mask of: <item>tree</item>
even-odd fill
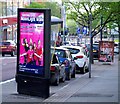
[[[75,20],[80,26],[85,26],[89,28],[90,28],[90,13],[92,16],[92,33],[91,31],[92,35],[91,40],[92,40],[91,45],[91,50],[94,48],[92,47],[93,41],[93,37],[97,35],[106,25],[107,24],[111,22],[112,22],[112,23],[116,21],[118,22],[120,22],[116,20],[120,18],[119,17],[120,11],[117,9],[114,8],[120,8],[119,6],[120,2],[117,3],[113,2],[79,2],[81,1],[75,2],[70,2],[70,0],[67,0],[69,1],[65,3],[67,8],[67,10],[68,18],[71,19]],[[101,25],[101,17],[103,17],[103,21]],[[93,57],[92,59],[92,64],[93,62]],[[91,55],[92,57],[92,54]]]
[[[59,4],[56,2],[33,2],[29,5],[25,7],[28,8],[50,8],[51,10],[51,15],[54,16],[61,18],[59,17],[61,17],[60,10],[61,10]]]
[[[67,26],[69,29],[69,33],[76,33],[77,25],[75,21],[70,19],[67,19]]]
[[[117,8],[117,7],[119,8],[119,5],[120,1],[119,3],[111,2],[71,2],[68,0],[69,1],[64,4],[66,4],[68,17],[70,19],[74,19],[78,24],[82,26],[86,26],[89,27],[89,15],[92,14],[92,37],[93,37],[98,34],[101,30],[102,29],[106,26],[107,23],[111,22],[115,22],[116,18],[116,15],[119,15],[120,11],[119,11],[116,9],[111,9],[113,8]],[[101,25],[100,21],[102,15],[103,17],[103,22]],[[118,6],[116,7],[115,7],[113,6]]]

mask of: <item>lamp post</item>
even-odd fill
[[[66,39],[65,38],[66,25],[66,8],[63,2],[62,1],[61,10],[61,17],[63,21],[63,37],[64,43]]]

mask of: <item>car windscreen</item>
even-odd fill
[[[2,42],[2,45],[10,45],[10,42]]]
[[[98,44],[93,44],[93,49],[98,50],[99,46]]]
[[[66,58],[65,50],[55,49],[55,54],[59,57]]]
[[[70,53],[72,54],[76,54],[81,51],[79,49],[71,48],[66,48],[69,49]]]

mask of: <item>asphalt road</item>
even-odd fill
[[[16,69],[16,60],[17,60],[16,56],[14,57],[12,57],[8,55],[4,56],[6,57],[0,57],[0,62],[1,60],[0,66],[2,66],[0,69],[0,70],[2,74],[2,82],[13,78],[15,77]]]

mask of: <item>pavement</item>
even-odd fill
[[[91,78],[89,78],[89,73],[84,74],[82,77],[78,77],[74,80],[69,82],[70,83],[63,87],[59,90],[54,93],[53,94],[54,89],[52,89],[51,93],[50,91],[51,95],[49,98],[45,99],[37,97],[33,97],[25,95],[18,95],[16,92],[16,82],[7,83],[5,87],[2,89],[8,89],[2,94],[2,96],[3,104],[6,102],[23,102],[21,101],[28,102],[42,102],[45,104],[51,102],[76,102],[80,103],[84,102],[88,103],[89,102],[110,102],[107,104],[116,103],[118,102],[118,65],[120,65],[120,61],[118,61],[118,56],[115,56],[115,61],[112,63],[111,64],[105,63],[104,64],[100,62],[96,61],[95,62],[91,67]],[[9,89],[6,88],[8,88],[9,85]]]
[[[109,64],[107,63],[103,63],[105,64],[96,61],[92,67],[92,73],[91,78],[87,77],[90,75],[86,74],[80,78],[76,79],[75,81],[70,83],[69,85],[65,87],[60,91],[58,91],[58,92],[42,102],[118,102],[118,59],[115,59],[114,63]],[[117,58],[116,56],[115,58]]]

